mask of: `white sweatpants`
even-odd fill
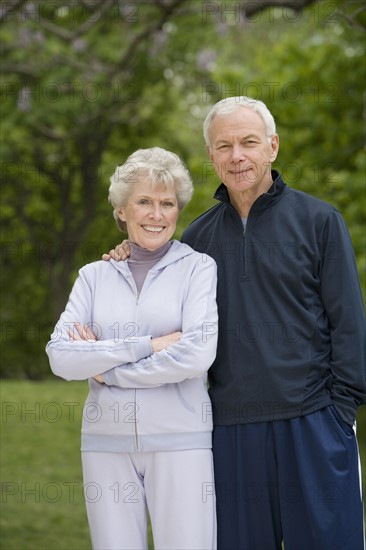
[[[140,550],[147,549],[147,508],[151,519],[155,550],[216,550],[216,515],[212,455],[212,451],[207,449],[179,451],[131,453],[88,452],[82,453],[85,498],[93,550]]]

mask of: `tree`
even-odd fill
[[[185,159],[196,180],[207,179],[209,175],[201,135],[201,122],[208,107],[221,91],[212,93],[208,86],[212,83],[219,52],[228,52],[227,67],[232,66],[229,53],[241,36],[247,49],[250,23],[262,22],[270,34],[278,24],[278,13],[282,14],[282,26],[303,13],[306,6],[319,18],[333,16],[334,2],[327,2],[327,12],[315,0],[218,2],[179,0],[153,0],[134,2],[95,1],[73,1],[64,3],[15,1],[2,3],[0,14],[3,50],[1,97],[3,104],[2,128],[3,230],[2,236],[4,261],[3,286],[10,289],[3,297],[2,337],[6,345],[4,374],[9,377],[20,373],[33,378],[48,370],[43,350],[51,329],[66,301],[77,266],[95,260],[119,238],[111,220],[111,211],[106,201],[109,178],[118,164],[139,147],[159,145],[178,152]],[[210,188],[197,186],[195,202],[183,213],[178,231],[199,211],[204,210],[210,202]],[[348,18],[349,25],[359,26],[362,13],[354,3],[337,3],[337,17]],[[230,73],[217,76],[230,86]],[[255,68],[248,63],[248,70],[258,79]]]
[[[263,24],[247,29],[247,36],[243,37],[238,26],[231,26],[227,37],[229,43],[236,46],[222,51],[217,58],[211,81],[206,85],[214,101],[236,89],[237,94],[249,95],[262,100],[270,107],[275,116],[280,136],[280,153],[276,164],[289,184],[334,204],[343,214],[350,230],[355,250],[365,299],[366,295],[366,262],[365,233],[366,219],[365,184],[363,79],[365,65],[364,52],[366,21],[362,19],[366,14],[366,6],[360,2],[321,2],[302,13],[286,13],[274,10],[271,15],[272,21],[278,23],[269,29]],[[257,43],[262,40],[266,40],[266,48],[258,48]]]

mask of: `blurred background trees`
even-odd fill
[[[353,238],[362,282],[365,290],[365,178],[363,125],[365,92],[364,87],[365,5],[359,0],[311,1],[238,1],[214,2],[194,0],[97,1],[3,2],[0,8],[2,55],[1,101],[2,193],[2,376],[40,379],[50,372],[43,349],[65,303],[79,267],[98,258],[121,240],[107,198],[109,179],[117,166],[136,148],[158,145],[177,152],[187,163],[195,183],[195,196],[181,216],[176,238],[190,221],[214,203],[212,194],[219,183],[206,157],[201,128],[206,112],[215,101],[233,95],[248,95],[265,101],[276,118],[281,145],[277,166],[289,185],[307,191],[336,205],[343,213]]]

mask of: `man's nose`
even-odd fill
[[[239,162],[239,161],[244,159],[245,156],[243,148],[241,145],[237,144],[238,145],[233,145],[231,152],[231,161],[235,163]]]

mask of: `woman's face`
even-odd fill
[[[145,180],[140,180],[134,186],[125,207],[121,207],[118,211],[119,218],[126,223],[129,240],[134,243],[143,248],[153,251],[167,243],[171,238],[174,233],[179,213],[177,196],[174,189],[167,188],[160,186],[153,188],[149,182]]]

